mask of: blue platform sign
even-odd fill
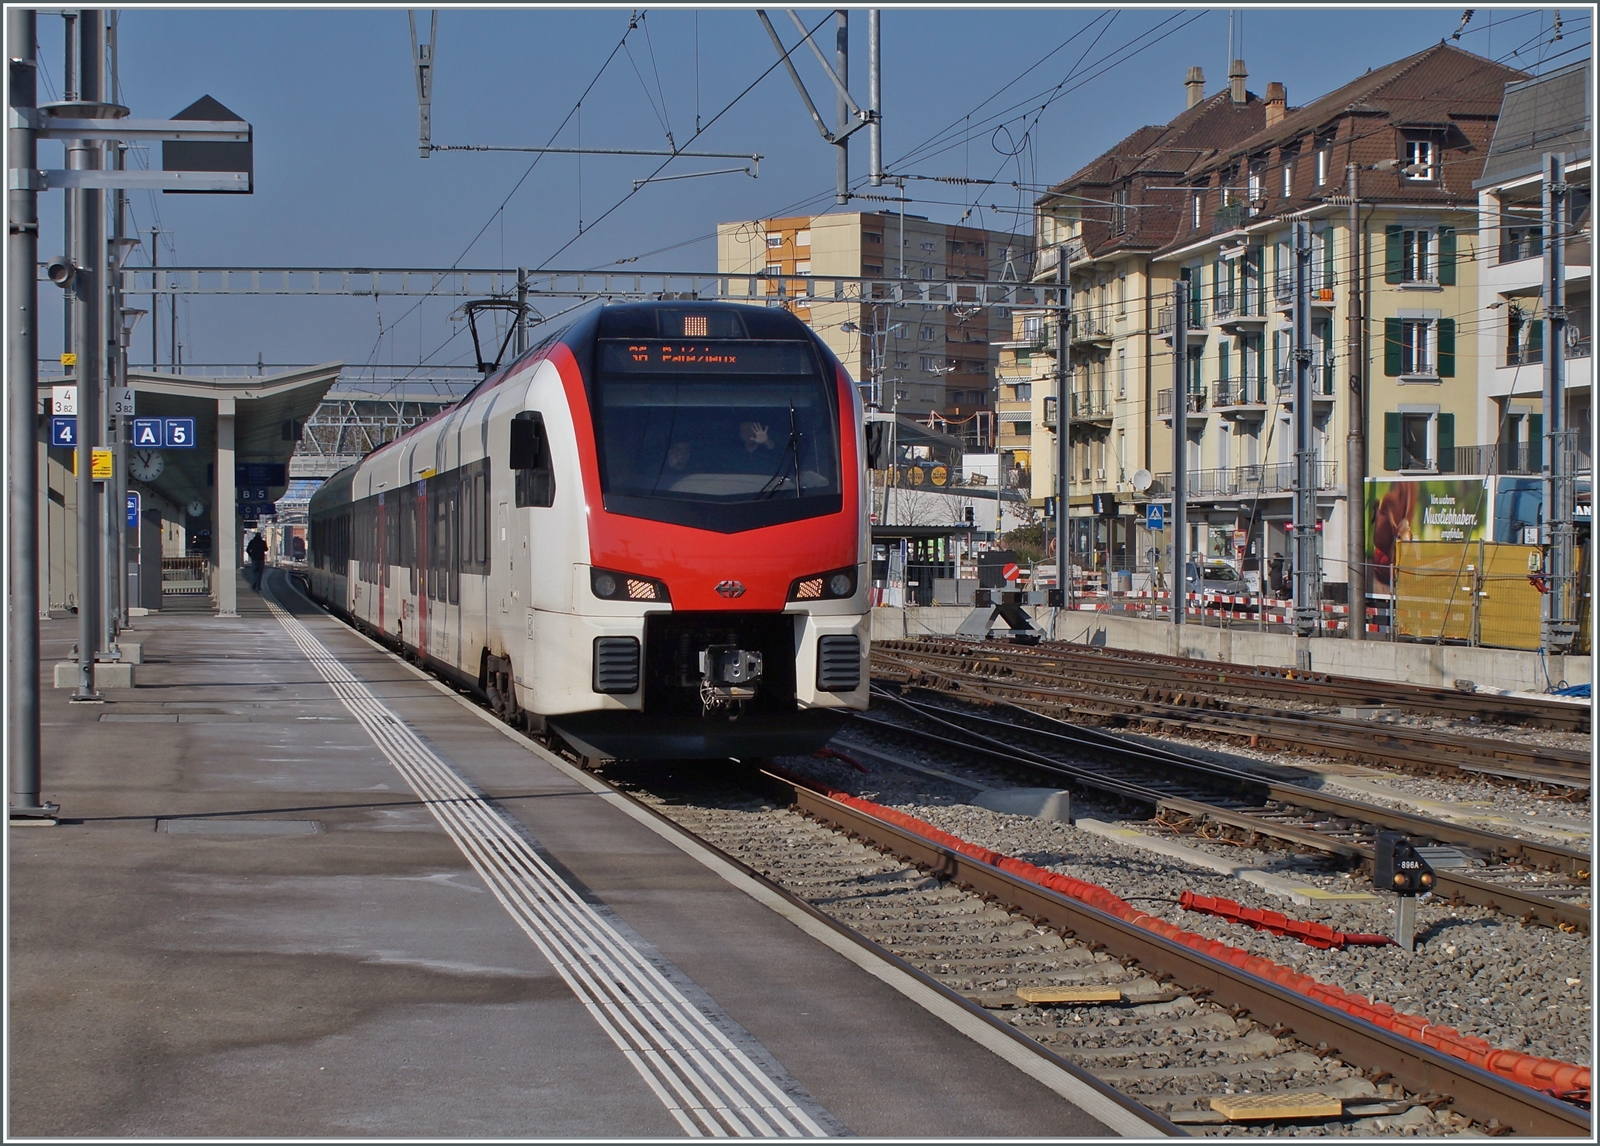
[[[126,513],[126,524],[128,529],[138,529],[140,521],[140,492],[130,490],[127,494]]]
[[[158,418],[134,418],[132,425],[132,445],[137,449],[160,448],[163,444],[163,421]]]
[[[172,449],[195,448],[195,418],[167,418],[162,420],[163,430],[162,447]]]
[[[76,447],[76,416],[51,416],[51,445],[55,447]]]
[[[1152,530],[1161,530],[1165,528],[1165,505],[1149,503],[1146,506],[1146,528]]]

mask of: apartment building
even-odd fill
[[[862,386],[865,398],[902,414],[927,420],[976,448],[993,449],[995,432],[997,344],[1010,336],[1010,317],[1003,311],[986,308],[954,311],[945,307],[896,305],[886,300],[797,298],[785,304],[822,336]],[[803,277],[833,275],[882,279],[999,281],[1004,277],[1027,279],[1033,237],[933,222],[924,217],[888,212],[848,212],[725,223],[718,226],[718,268],[720,272],[765,275],[768,300],[805,295]]]
[[[1544,170],[1546,154],[1564,155],[1568,191],[1565,246],[1567,327],[1564,348],[1568,429],[1574,431],[1577,474],[1586,478],[1592,469],[1592,206],[1591,202],[1593,70],[1586,61],[1508,86],[1477,191],[1482,259],[1474,326],[1479,366],[1472,445],[1460,434],[1452,460],[1454,472],[1501,475],[1502,484],[1537,497],[1545,456],[1545,365],[1543,288],[1545,283]],[[1415,435],[1402,431],[1399,448],[1410,462],[1410,443]]]
[[[1299,108],[1290,108],[1283,84],[1271,83],[1260,101],[1244,89],[1244,67],[1236,61],[1228,90],[1192,106],[1166,127],[1142,129],[1152,141],[1213,116],[1213,135],[1191,154],[1172,146],[1157,177],[1140,180],[1138,132],[1039,201],[1039,282],[1053,274],[1052,251],[1065,251],[1073,284],[1072,515],[1089,516],[1093,493],[1112,492],[1129,510],[1112,521],[1073,522],[1074,550],[1088,554],[1105,534],[1113,564],[1168,552],[1166,535],[1144,530],[1142,504],[1170,500],[1175,416],[1182,419],[1191,552],[1236,560],[1248,571],[1285,552],[1295,471],[1289,309],[1292,298],[1292,225],[1304,221],[1310,227],[1313,397],[1324,584],[1343,585],[1351,501],[1361,512],[1362,490],[1351,490],[1345,452],[1352,419],[1366,430],[1368,475],[1382,476],[1392,456],[1386,430],[1408,435],[1417,454],[1401,459],[1432,467],[1455,448],[1456,428],[1476,424],[1479,340],[1473,334],[1481,259],[1476,190],[1506,84],[1526,79],[1522,73],[1447,45],[1438,45],[1370,72]],[[1171,291],[1181,279],[1190,296],[1181,382],[1175,384]],[[1037,442],[1032,473],[1036,500],[1054,490]],[[1156,235],[1154,247],[1128,258],[1128,237],[1137,225]],[[1040,395],[1040,369],[1033,393],[1037,421],[1054,423]],[[1352,374],[1365,391],[1366,414],[1352,398]]]
[[[1478,345],[1473,337],[1482,246],[1473,183],[1481,174],[1506,83],[1527,78],[1521,72],[1442,43],[1370,72],[1300,108],[1289,109],[1282,92],[1269,89],[1267,124],[1260,132],[1225,149],[1189,178],[1189,206],[1179,234],[1158,256],[1190,286],[1192,325],[1182,397],[1157,402],[1157,419],[1183,418],[1195,551],[1247,561],[1286,552],[1294,482],[1293,387],[1289,316],[1292,299],[1292,223],[1303,220],[1311,230],[1312,400],[1324,585],[1345,584],[1351,512],[1364,513],[1364,488],[1350,480],[1347,449],[1351,425],[1364,429],[1368,476],[1451,467],[1458,430],[1476,422]],[[1170,433],[1163,471],[1172,469]]]
[[[1038,199],[1036,284],[1057,282],[1063,256],[1074,295],[1068,330],[1071,460],[1070,537],[1081,564],[1108,557],[1114,568],[1147,564],[1147,553],[1161,541],[1143,528],[1146,475],[1167,457],[1156,439],[1156,392],[1170,374],[1170,351],[1160,339],[1157,323],[1161,301],[1170,293],[1174,268],[1155,258],[1180,233],[1189,178],[1224,147],[1259,132],[1267,120],[1264,102],[1246,89],[1242,63],[1226,88],[1206,97],[1202,69],[1191,68],[1185,81],[1184,110],[1166,125],[1141,127]],[[1055,494],[1056,320],[1050,312],[1019,313],[1008,350],[1031,375],[1002,406],[1002,450],[1009,424],[1013,452],[1020,451],[1021,428],[1027,426],[1033,504]],[[1119,512],[1113,516],[1094,516],[1095,494],[1105,508],[1108,494]]]

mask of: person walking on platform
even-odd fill
[[[268,547],[258,530],[246,547],[246,552],[251,564],[252,588],[260,593],[264,572],[265,559]]]

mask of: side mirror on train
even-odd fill
[[[868,468],[873,470],[886,471],[893,468],[891,433],[891,421],[870,421],[865,424]]]

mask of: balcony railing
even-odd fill
[[[1186,492],[1187,500],[1202,500],[1211,498],[1248,497],[1293,493],[1298,463],[1284,462],[1223,468],[1188,470]],[[1333,461],[1320,461],[1313,464],[1315,487],[1320,490],[1332,489],[1337,479],[1337,463]],[[1171,472],[1157,473],[1156,478],[1166,490],[1171,491]]]
[[[1213,211],[1212,228],[1213,235],[1238,229],[1242,226],[1248,215],[1246,204],[1236,203]]]
[[[1171,388],[1159,390],[1157,395],[1158,401],[1158,416],[1165,417],[1171,417],[1173,410],[1173,392]],[[1190,391],[1186,393],[1187,401],[1187,409],[1189,413],[1198,413],[1204,411],[1206,403],[1206,395],[1204,391]]]
[[[1212,395],[1212,406],[1219,408],[1248,405],[1259,405],[1265,403],[1265,380],[1259,376],[1240,376],[1242,377],[1217,379],[1213,384]]]
[[[1110,326],[1108,317],[1101,309],[1074,311],[1070,317],[1070,332],[1073,342],[1095,340],[1109,337]]]
[[[1325,276],[1321,268],[1317,267],[1312,270],[1310,289],[1311,301],[1315,304],[1330,305],[1334,304],[1334,280],[1330,277]],[[1277,303],[1283,306],[1292,305],[1294,290],[1292,272],[1281,272],[1276,275],[1274,282],[1274,296]]]
[[[1537,474],[1542,470],[1544,444],[1540,442],[1523,442],[1460,446],[1454,447],[1453,458],[1441,459],[1440,472],[1451,472],[1461,474]],[[1444,462],[1453,463],[1453,469],[1445,469]]]
[[[1332,397],[1334,393],[1334,367],[1332,363],[1314,363],[1310,365],[1311,377],[1311,389],[1314,397]],[[1278,366],[1275,377],[1275,388],[1281,399],[1292,399],[1295,382],[1294,366]]]
[[[1088,390],[1072,393],[1071,411],[1074,418],[1102,418],[1111,416],[1111,405],[1104,391]]]
[[[1529,227],[1507,227],[1503,229],[1498,254],[1498,261],[1503,264],[1540,256],[1543,252],[1542,225]]]

